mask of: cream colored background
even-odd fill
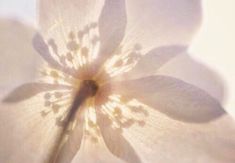
[[[235,116],[235,0],[203,0],[204,15],[203,26],[196,37],[192,45],[191,50],[195,57],[199,59],[202,62],[208,65],[218,72],[223,78],[225,82],[227,89],[227,97],[225,102],[225,106],[227,110]]]
[[[201,29],[195,38],[191,48],[191,52],[194,56],[202,62],[209,66],[219,73],[223,78],[225,82],[227,89],[227,96],[226,101],[224,105],[228,111],[235,117],[235,0],[203,0],[204,17],[203,24]],[[0,16],[9,16],[19,18],[24,20],[27,22],[35,23],[36,12],[35,11],[35,0],[0,0]]]

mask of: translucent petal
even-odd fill
[[[99,60],[102,62],[112,55],[112,54],[119,46],[125,34],[126,24],[127,24],[126,11],[126,7],[125,0],[121,0],[117,1],[113,0],[106,0],[99,19],[99,28],[101,47]]]
[[[141,57],[134,68],[127,72],[121,74],[114,79],[117,80],[128,80],[141,78],[153,75],[164,75],[174,77],[196,86],[202,89],[218,100],[219,102],[223,103],[225,98],[226,89],[221,76],[210,68],[205,65],[194,58],[192,58],[190,54],[186,51],[186,47],[182,46],[165,46],[157,48],[149,52],[145,55]]]
[[[79,151],[81,147],[82,140],[83,134],[84,120],[82,117],[83,115],[81,114],[79,115],[78,115],[75,122],[70,122],[71,127],[67,129],[64,130],[61,136],[63,136],[57,142],[57,144],[56,149],[55,147],[52,154],[52,158],[53,162],[58,163],[70,163],[74,159],[76,155]]]
[[[187,47],[182,45],[170,45],[168,46],[163,46],[156,48],[153,49],[144,55],[140,57],[137,63],[131,70],[116,77],[116,80],[128,80],[140,78],[156,74],[161,67],[162,67],[172,60],[173,60],[183,53],[187,50]]]
[[[6,96],[3,100],[3,102],[8,103],[13,103],[23,101],[28,99],[34,96],[35,96],[40,93],[47,91],[59,89],[63,90],[70,89],[72,88],[69,86],[55,84],[37,83],[26,83],[28,84],[24,84],[16,88]]]
[[[158,47],[168,45],[188,45],[190,42],[195,32],[199,26],[201,21],[201,0],[190,0],[192,1],[184,0],[178,0],[174,1],[168,0],[153,0],[139,1],[132,0],[126,1],[127,11],[127,25],[126,34],[122,46],[123,51],[132,49],[137,43],[141,48],[143,53],[144,53]]]
[[[114,83],[110,84],[114,92],[129,98],[135,98],[149,106],[150,106],[172,118],[182,121],[195,122],[205,122],[210,121],[224,114],[225,112],[218,101],[214,98],[204,91],[192,85],[172,77],[162,76],[151,76],[139,79],[120,82]]]
[[[0,106],[0,129],[1,133],[0,138],[0,162],[10,162],[14,163],[21,162],[26,162],[24,163],[33,162],[38,163],[47,162],[54,146],[57,138],[61,131],[61,127],[56,125],[56,116],[52,113],[47,113],[47,111],[52,111],[45,106],[45,100],[43,94],[39,94],[31,98],[19,103],[3,103],[2,100],[5,97],[1,97],[1,101]],[[3,93],[7,95],[8,92]],[[1,96],[3,92],[1,91]]]
[[[128,163],[132,162],[139,163],[141,162],[138,155],[135,153],[135,149],[132,146],[122,135],[121,130],[112,126],[112,120],[106,115],[105,115],[99,111],[97,113],[98,120],[98,124],[100,128],[101,132],[101,134],[103,137],[105,143],[110,152],[115,156]]]
[[[209,67],[199,61],[191,56],[190,54],[186,52],[179,55],[160,68],[155,74],[160,75],[164,75],[174,77],[196,86],[204,90],[219,101],[222,105],[226,97],[225,96],[226,90],[225,83],[222,78],[222,76]]]
[[[52,34],[54,30],[60,30],[57,32],[66,32],[66,31],[66,30],[70,30],[69,33],[71,30],[78,29],[82,29],[88,24],[93,22],[97,22],[103,6],[104,4],[104,0],[94,0],[96,1],[88,0],[84,1],[80,0],[68,0],[70,1],[64,0],[41,0],[39,3],[39,23],[41,30],[45,33],[52,32]],[[63,35],[63,33],[60,34]]]
[[[226,115],[212,122],[208,123],[202,123],[198,124],[186,123],[174,120],[155,110],[150,108],[144,108],[148,113],[148,117],[145,121],[145,125],[134,125],[131,127],[123,129],[123,134],[127,141],[132,144],[136,152],[140,157],[143,163],[156,162],[160,162],[169,163],[173,162],[180,163],[197,162],[220,163],[231,163],[235,161],[234,153],[235,147],[235,138],[234,140],[235,131],[234,120]],[[137,118],[138,114],[134,116],[128,115]]]
[[[68,47],[71,47],[73,45],[77,45],[77,49],[84,48],[88,49],[88,54],[95,50],[98,46],[97,54],[91,54],[98,58],[93,65],[95,70],[109,57],[111,56],[113,52],[119,45],[123,38],[125,33],[126,21],[126,14],[125,1],[123,0],[118,1],[102,0],[91,1],[91,0],[84,1],[80,0],[77,1],[73,0],[68,1],[62,0],[57,1],[53,0],[43,0],[40,1],[39,14],[40,17],[39,22],[40,28],[42,32],[43,37],[45,37],[45,43],[48,40],[52,40],[54,46],[57,50],[60,55],[64,53],[68,53]],[[81,54],[77,54],[77,50],[75,55],[83,55]]]
[[[20,21],[12,20],[0,19],[0,33],[1,37],[0,44],[0,49],[1,53],[0,58],[0,87],[3,88],[7,86],[11,86],[13,87],[25,82],[33,80],[37,76],[37,72],[38,68],[42,61],[32,47],[31,41],[35,30],[28,25],[18,22]]]
[[[109,152],[106,146],[103,141],[102,141],[98,143],[94,143],[86,139],[82,142],[81,148],[73,160],[72,163],[77,163],[81,162],[88,163],[111,163],[109,162],[116,163],[124,163],[124,162],[113,155]]]

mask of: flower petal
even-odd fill
[[[112,154],[124,161],[128,163],[140,163],[141,161],[138,156],[135,152],[134,148],[131,145],[122,135],[121,130],[113,128],[112,125],[112,121],[107,117],[109,116],[105,115],[99,111],[97,113],[97,118],[98,124],[100,128],[104,141],[107,147]]]
[[[0,103],[0,132],[1,130],[0,139],[0,162],[10,162],[14,163],[19,162],[31,162],[40,163],[45,162],[48,158],[55,143],[56,138],[60,134],[61,128],[57,126],[55,118],[53,114],[48,114],[48,116],[42,116],[41,112],[47,109],[44,105],[45,101],[43,95],[41,94],[36,96],[35,96],[30,99],[20,103],[8,104],[4,103]],[[3,95],[1,89],[1,96]],[[1,101],[3,97],[2,96],[0,99]]]
[[[73,160],[72,163],[84,162],[85,163],[125,163],[110,153],[107,148],[104,142],[102,141],[98,143],[95,143],[91,141],[88,139],[83,139],[81,146],[81,148]]]
[[[64,0],[40,0],[39,5],[39,23],[41,30],[45,32],[43,33],[53,32],[50,30],[53,30],[59,27],[64,29],[62,30],[70,29],[68,30],[81,29],[87,25],[92,22],[97,22],[99,16],[104,3],[104,0],[97,0],[93,1],[89,0],[85,1],[81,0],[68,0],[70,1]]]
[[[59,148],[55,148],[55,154],[53,151],[52,155],[53,163],[68,163],[72,162],[72,161],[78,152],[79,152],[81,145],[83,135],[83,131],[84,119],[83,120],[81,115],[79,116],[77,116],[75,127],[67,131],[65,129],[65,132],[67,133],[62,133],[63,134],[62,137],[65,134],[66,134],[65,137],[63,137],[62,141],[63,142],[58,142],[56,143],[60,146],[56,146]],[[65,139],[66,137],[67,135],[67,139]],[[60,139],[59,141],[61,141]]]
[[[123,95],[130,98],[135,98],[146,104],[171,117],[178,120],[192,122],[205,122],[210,121],[224,114],[225,112],[217,100],[212,97],[204,91],[194,86],[177,79],[171,77],[163,76],[152,76],[144,78],[114,83],[112,85],[113,92]]]
[[[204,90],[219,101],[219,102],[223,103],[224,101],[226,88],[225,87],[224,82],[219,74],[209,67],[199,61],[188,53],[183,53],[177,57],[173,60],[169,61],[166,65],[162,66],[156,73],[158,75],[164,75],[174,77],[178,79],[180,79],[186,82],[196,86]]]
[[[19,22],[15,20],[11,20],[1,19],[0,22],[0,33],[1,37],[0,44],[0,49],[1,53],[0,58],[0,87],[4,88],[9,86],[13,87],[17,86],[22,83],[30,81],[35,78],[37,73],[37,69],[42,62],[40,58],[36,53],[32,47],[31,41],[35,30],[28,25]]]
[[[81,74],[78,74],[76,69],[66,66],[62,65],[59,61],[58,62],[49,50],[49,48],[48,46],[41,35],[37,33],[37,34],[34,35],[33,40],[32,42],[33,46],[38,53],[44,60],[44,61],[48,63],[50,67],[54,68],[72,76],[76,77],[80,75]]]
[[[83,55],[81,51],[83,49],[89,49],[83,54],[85,55],[89,54],[99,48],[99,35],[97,27],[98,25],[99,16],[102,10],[104,4],[104,0],[94,0],[96,1],[89,0],[85,1],[81,0],[40,0],[39,5],[39,29],[46,43],[48,42],[52,48],[56,49],[55,53],[58,53],[55,55],[60,56],[61,62],[68,59],[66,56],[69,52],[73,57],[73,59],[76,58],[75,64],[76,68],[83,60],[78,58]],[[49,54],[43,54],[45,56]],[[92,47],[95,45],[96,48]]]
[[[180,163],[196,162],[219,163],[231,163],[235,161],[234,153],[235,151],[235,125],[234,121],[231,117],[225,116],[221,117],[214,121],[209,123],[202,123],[198,124],[186,123],[172,119],[154,109],[147,107],[142,107],[147,113],[148,111],[148,116],[145,121],[145,125],[134,125],[128,128],[123,128],[123,135],[129,143],[131,143],[136,152],[141,158],[143,163],[156,162],[160,162],[169,163],[173,162]],[[137,118],[139,114],[130,115],[129,116]]]
[[[156,73],[158,70],[160,68],[176,57],[182,53],[186,51],[187,47],[182,45],[171,45],[169,46],[164,46],[152,49],[148,53],[141,57],[135,66],[135,67],[126,73],[122,74],[119,76],[118,76],[116,80],[128,80],[140,78],[156,74]]]
[[[99,19],[99,28],[101,47],[99,57],[100,62],[102,62],[112,55],[112,54],[119,46],[124,36],[127,22],[126,13],[126,9],[125,0],[117,0],[119,1],[113,0],[106,0]]]
[[[15,89],[10,93],[3,99],[3,102],[10,103],[19,102],[30,98],[40,93],[52,90],[59,90],[57,89],[64,90],[72,88],[69,86],[53,84],[39,83],[27,83],[29,84],[24,84],[20,86]]]
[[[201,0],[190,0],[192,1],[184,0],[177,0],[173,1],[169,0],[149,0],[141,1],[129,0],[126,1],[127,11],[127,18],[128,22],[126,31],[126,35],[122,44],[124,46],[123,49],[128,49],[133,48],[134,44],[139,44],[145,54],[148,50],[162,46],[176,44],[185,45],[189,44],[194,34],[201,22]]]

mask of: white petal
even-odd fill
[[[79,162],[86,163],[125,163],[110,153],[107,148],[103,141],[99,142],[100,143],[95,143],[86,139],[84,139],[82,143],[81,148],[71,163],[81,163]]]
[[[128,49],[133,48],[133,45],[138,44],[143,48],[144,53],[152,49],[160,46],[171,45],[188,45],[192,38],[201,21],[201,7],[200,0],[177,0],[173,1],[169,0],[149,0],[141,1],[129,0],[126,1],[127,11],[127,25],[126,36],[123,42],[123,49]]]
[[[70,129],[65,129],[61,135],[61,140],[60,138],[57,142],[57,146],[55,146],[54,151],[52,154],[52,157],[53,163],[71,163],[74,158],[79,151],[81,146],[83,134],[84,120],[82,117],[84,115],[80,114],[79,116],[79,113],[76,119],[76,124],[72,124],[70,121],[71,126]],[[67,139],[64,138],[67,136]],[[75,125],[74,127],[71,125]]]
[[[71,88],[71,87],[63,85],[54,84],[40,83],[28,83],[24,84],[19,86],[20,87],[14,88],[12,92],[8,92],[6,96],[4,97],[3,102],[9,103],[13,103],[20,102],[26,100],[43,92],[53,90],[59,89],[64,90],[62,89],[67,89]]]
[[[53,114],[43,117],[41,113],[47,108],[44,105],[45,101],[43,95],[41,94],[19,103],[3,103],[2,100],[5,97],[1,97],[0,109],[0,129],[1,133],[0,138],[0,162],[10,162],[14,163],[23,162],[28,163],[32,162],[39,163],[45,162],[48,160],[52,150],[57,137],[60,132],[60,128],[56,124],[55,118]]]
[[[186,53],[185,53],[176,57],[160,68],[155,74],[171,76],[196,86],[204,90],[219,101],[219,102],[223,103],[226,97],[225,98],[226,89],[225,84],[222,78],[219,74],[209,67],[208,67],[194,58],[192,58],[190,54]]]
[[[104,4],[104,0],[95,0],[97,1],[89,0],[84,1],[82,0],[40,0],[39,5],[39,29],[48,47],[53,48],[57,56],[60,56],[60,60],[62,55],[65,59],[68,52],[73,53],[75,52],[70,49],[71,46],[78,50],[84,47],[89,49],[89,53],[91,51],[90,47],[93,47],[92,40],[95,40],[95,45],[99,41],[98,20],[102,10]],[[79,59],[81,60],[76,62],[76,67],[83,59]],[[76,51],[76,58],[78,55]]]
[[[72,68],[66,65],[66,66],[64,65],[50,52],[49,47],[41,35],[37,33],[38,34],[35,34],[32,40],[32,44],[35,49],[38,53],[37,55],[39,55],[43,58],[45,62],[47,62],[50,67],[60,71],[66,74],[68,74],[74,77],[77,77],[81,74],[78,74],[76,69],[72,67]]]
[[[196,86],[202,89],[218,100],[221,103],[223,103],[225,99],[226,88],[221,76],[214,71],[209,67],[207,67],[191,56],[188,52],[184,51],[185,50],[183,46],[167,46],[165,47],[161,47],[149,52],[145,56],[141,57],[139,61],[135,67],[128,72],[120,75],[115,78],[115,80],[128,80],[141,78],[153,75],[164,75],[174,77]]]
[[[113,127],[112,124],[112,120],[106,115],[105,115],[99,111],[97,113],[98,120],[98,124],[100,128],[101,132],[101,134],[107,147],[112,154],[122,160],[128,163],[132,162],[135,163],[141,163],[141,161],[139,157],[135,152],[135,150],[132,146],[122,135],[122,130]]]
[[[87,1],[79,0],[68,0],[70,1],[64,0],[40,0],[39,5],[39,23],[41,30],[45,32],[45,33],[50,32],[54,29],[60,28],[61,32],[63,32],[63,30],[70,29],[68,30],[80,29],[80,30],[90,23],[95,22],[97,22],[98,19],[102,9],[104,2],[104,0],[85,0]],[[66,31],[69,32],[71,31]]]
[[[135,98],[140,101],[171,117],[182,121],[197,122],[203,122],[210,121],[224,114],[225,112],[217,100],[204,91],[194,86],[184,82],[175,78],[164,76],[151,76],[139,79],[120,82],[114,83],[111,85],[114,92],[118,94],[123,95],[129,98]]]
[[[141,57],[135,66],[131,70],[126,73],[122,73],[122,74],[116,77],[116,80],[128,80],[140,78],[156,74],[161,67],[165,65],[172,60],[176,58],[187,50],[187,47],[182,45],[170,45],[168,46],[164,46],[153,49],[143,56],[141,56]]]
[[[235,161],[234,153],[235,151],[235,125],[234,121],[227,116],[223,116],[215,121],[208,123],[193,124],[189,123],[183,123],[169,118],[153,109],[149,108],[141,108],[148,112],[148,116],[145,121],[145,126],[134,125],[128,128],[123,128],[123,134],[127,141],[132,144],[135,151],[141,158],[143,163],[158,162],[170,163],[174,162],[179,163],[200,162],[211,163],[231,163]],[[133,115],[129,115],[129,117],[137,118],[140,114],[137,113]]]
[[[66,48],[68,45],[70,35],[72,32],[78,42],[78,46],[82,47],[86,46],[89,50],[90,53],[94,48],[94,41],[96,41],[95,44],[100,47],[98,54],[98,59],[96,62],[97,65],[92,65],[99,67],[110,55],[111,57],[113,51],[118,47],[124,36],[126,24],[126,12],[125,1],[123,0],[116,1],[112,0],[99,0],[93,1],[89,0],[85,1],[79,0],[78,1],[72,0],[68,1],[62,0],[57,1],[53,0],[42,0],[40,3],[39,13],[40,17],[40,22],[39,22],[43,35],[47,39],[53,39],[57,47],[60,54],[67,53]]]
[[[125,0],[117,0],[119,1],[113,0],[106,0],[99,19],[99,28],[101,47],[100,55],[99,59],[102,60],[99,62],[102,62],[109,57],[113,55],[112,54],[119,46],[125,34],[126,24],[127,24],[126,11],[126,7]]]
[[[32,37],[34,33],[34,29],[27,25],[14,20],[8,20],[0,19],[0,33],[1,37],[0,44],[0,49],[1,53],[0,58],[0,87],[3,88],[7,86],[13,87],[18,85],[27,81],[32,81],[37,75],[37,69],[42,61],[38,55],[32,47]]]

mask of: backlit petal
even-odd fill
[[[7,86],[15,87],[25,82],[32,81],[37,76],[37,72],[38,68],[42,61],[32,47],[31,41],[35,31],[33,28],[26,24],[21,23],[15,20],[10,20],[0,19],[0,34],[1,38],[0,43],[0,49],[1,53],[0,58],[0,86],[2,89]]]
[[[87,163],[124,163],[124,162],[113,155],[112,154],[107,148],[104,142],[102,141],[98,143],[93,143],[93,142],[86,139],[84,139],[81,145],[81,148],[71,163],[80,163],[78,162]]]
[[[141,1],[130,0],[126,1],[127,11],[127,21],[128,19],[126,34],[123,43],[122,49],[125,51],[126,49],[130,50],[136,43],[142,48],[142,52],[145,53],[150,50],[161,46],[170,45],[188,45],[190,42],[195,32],[198,28],[201,22],[201,0],[177,0],[173,1],[169,0],[149,0]]]
[[[234,120],[226,115],[212,122],[208,123],[202,123],[198,124],[186,123],[174,120],[159,112],[154,109],[142,107],[148,112],[148,117],[145,121],[145,125],[134,125],[131,127],[123,129],[123,134],[126,139],[132,144],[136,152],[140,157],[143,163],[161,162],[168,163],[176,162],[177,163],[201,162],[214,163],[231,163],[235,161],[234,153],[235,151],[235,133]],[[138,114],[133,117],[137,118]]]
[[[82,29],[88,24],[93,22],[97,22],[98,19],[102,9],[104,2],[104,0],[84,0],[86,1],[80,0],[68,0],[70,1],[64,0],[40,0],[39,5],[39,24],[42,31],[49,34],[48,32],[53,32],[53,30],[55,30],[59,29],[58,33],[59,32],[66,32],[66,29],[67,30]]]
[[[99,19],[99,28],[101,47],[100,51],[98,60],[99,59],[101,63],[107,58],[112,56],[113,52],[118,48],[125,34],[126,24],[127,24],[126,11],[126,4],[125,0],[117,0],[119,1],[113,0],[106,0]]]
[[[182,45],[172,45],[170,46],[164,46],[156,48],[153,49],[143,56],[140,57],[136,65],[131,70],[126,73],[124,73],[119,76],[117,76],[116,80],[128,80],[140,78],[156,74],[161,67],[165,65],[172,60],[183,53],[187,50],[187,47]]]
[[[103,113],[99,111],[97,112],[98,120],[98,124],[100,128],[101,132],[102,137],[103,135],[104,141],[105,143],[110,152],[115,156],[124,161],[128,163],[141,163],[141,161],[139,157],[135,152],[135,150],[132,146],[122,135],[122,130],[118,128],[113,127],[112,125],[112,121],[108,116],[103,114]]]
[[[222,76],[212,69],[206,65],[202,63],[195,58],[194,58],[188,53],[183,53],[160,68],[155,74],[170,76],[179,79],[196,86],[204,90],[219,101],[220,103],[224,102],[226,90],[226,86],[222,78]]]
[[[57,138],[61,131],[61,127],[57,126],[56,116],[53,113],[52,109],[45,105],[45,101],[44,96],[42,93],[29,99],[19,103],[10,104],[2,103],[2,99],[5,97],[1,97],[0,110],[0,128],[1,132],[0,139],[0,162],[13,162],[11,163],[23,162],[27,163],[32,162],[38,163],[47,162],[54,146]],[[1,90],[1,96],[3,96],[3,92]]]
[[[52,154],[51,154],[53,162],[58,163],[71,163],[80,149],[83,135],[84,119],[81,117],[84,115],[80,114],[82,115],[78,115],[76,120],[74,123],[70,122],[71,126],[67,129],[63,131],[67,133],[61,133],[63,137],[60,137],[63,139],[61,139],[56,142],[57,144],[57,145],[54,149]]]
[[[183,121],[196,122],[205,122],[210,121],[224,114],[225,112],[217,100],[204,91],[194,86],[182,81],[172,77],[162,76],[152,76],[144,78],[114,83],[112,83],[112,88],[115,93],[131,98],[135,98],[140,101],[171,117],[172,118]]]

